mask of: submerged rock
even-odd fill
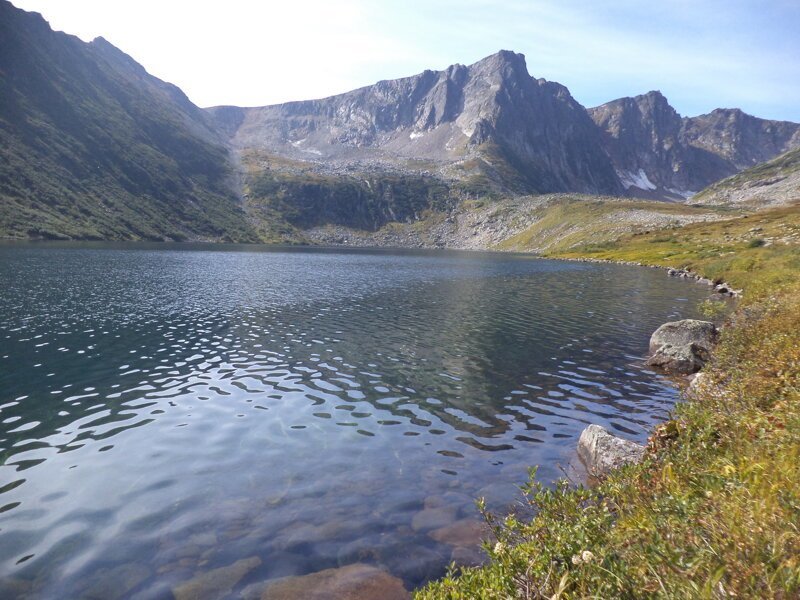
[[[592,424],[584,429],[579,439],[577,451],[579,456],[592,476],[598,477],[606,475],[613,470],[624,465],[635,463],[640,461],[644,455],[645,446],[613,435],[600,425]]]
[[[453,550],[449,561],[459,566],[472,567],[479,566],[487,562],[488,558],[481,547],[472,547],[457,546]]]
[[[480,522],[474,519],[462,519],[447,526],[433,530],[427,535],[438,542],[455,546],[479,546],[482,540],[487,537],[487,532],[485,526]]]
[[[152,575],[150,569],[144,565],[136,563],[118,565],[117,567],[102,569],[92,575],[81,595],[88,600],[116,600],[125,596],[131,591]]]
[[[687,319],[663,324],[652,335],[650,341],[650,351],[653,355],[645,362],[649,366],[656,367],[669,373],[682,374],[690,374],[699,371],[709,359],[710,351],[718,337],[718,331],[713,322]]]
[[[458,511],[458,507],[448,506],[441,506],[436,508],[427,508],[416,513],[412,519],[412,529],[415,531],[426,531],[436,529],[447,526],[456,520]]]
[[[404,587],[401,580],[376,567],[364,564],[356,563],[345,567],[329,569],[303,576],[283,578],[267,583],[261,594],[261,600],[370,600],[374,599],[389,600],[408,600],[412,597]]]
[[[250,572],[262,564],[261,558],[256,557],[241,559],[230,565],[202,573],[192,579],[173,588],[173,594],[176,600],[214,600],[225,597],[230,594],[234,586]]]

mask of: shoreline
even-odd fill
[[[657,235],[627,239],[599,251],[607,257],[568,256],[551,258],[591,263],[612,263],[663,269],[672,277],[690,278],[715,288],[717,298],[736,301],[709,362],[693,379],[667,421],[655,427],[641,461],[624,465],[591,488],[563,483],[550,490],[532,480],[527,502],[533,517],[529,520],[494,520],[495,547],[487,547],[489,560],[484,568],[461,570],[416,592],[418,600],[495,596],[550,597],[792,597],[800,592],[800,560],[800,531],[786,526],[799,518],[791,506],[800,506],[800,482],[796,459],[800,454],[800,286],[797,276],[798,248],[791,245],[767,246],[741,243],[742,249],[719,247],[724,231],[686,228],[673,244],[651,245]],[[665,256],[678,254],[686,268],[678,269],[663,264]],[[730,278],[744,284],[744,293],[725,283]],[[752,220],[737,223],[740,228],[752,227]],[[687,378],[672,379],[678,388]]]

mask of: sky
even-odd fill
[[[133,57],[154,75],[179,86],[199,106],[227,105],[254,106],[329,96],[386,79],[393,79],[456,63],[469,64],[504,48],[525,54],[530,75],[564,83],[578,101],[587,106],[659,89],[683,116],[704,114],[718,107],[740,108],[759,117],[800,121],[800,0],[261,0],[11,0],[18,7],[42,13],[54,29],[77,35],[86,42],[100,35]]]

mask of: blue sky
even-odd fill
[[[414,74],[427,68],[440,69],[454,63],[469,64],[502,48],[525,53],[530,74],[565,84],[580,103],[590,106],[659,88],[682,115],[697,115],[719,107],[738,107],[758,116],[800,121],[800,0],[672,0],[648,1],[528,0],[296,0],[292,2],[124,0],[12,0],[17,6],[43,13],[53,27],[89,40],[100,34],[142,63],[152,73],[179,86],[200,106],[223,104],[258,105],[330,95],[386,79]]]

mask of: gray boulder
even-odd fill
[[[597,477],[605,476],[613,470],[622,466],[638,462],[643,458],[646,448],[642,445],[613,435],[600,425],[592,424],[584,429],[579,439],[577,451],[579,457],[586,467],[590,475]]]
[[[650,341],[650,351],[652,355],[645,364],[675,374],[690,374],[699,371],[709,359],[710,351],[718,337],[718,330],[712,322],[689,319],[662,324],[652,335]]]
[[[716,342],[719,332],[713,322],[688,319],[678,321],[662,324],[652,335],[650,341],[650,352],[654,353],[664,345],[681,346],[693,343],[710,350]]]
[[[669,344],[660,347],[645,363],[648,366],[657,368],[672,374],[688,375],[700,371],[709,359],[709,353],[707,349],[694,343],[676,346]]]

